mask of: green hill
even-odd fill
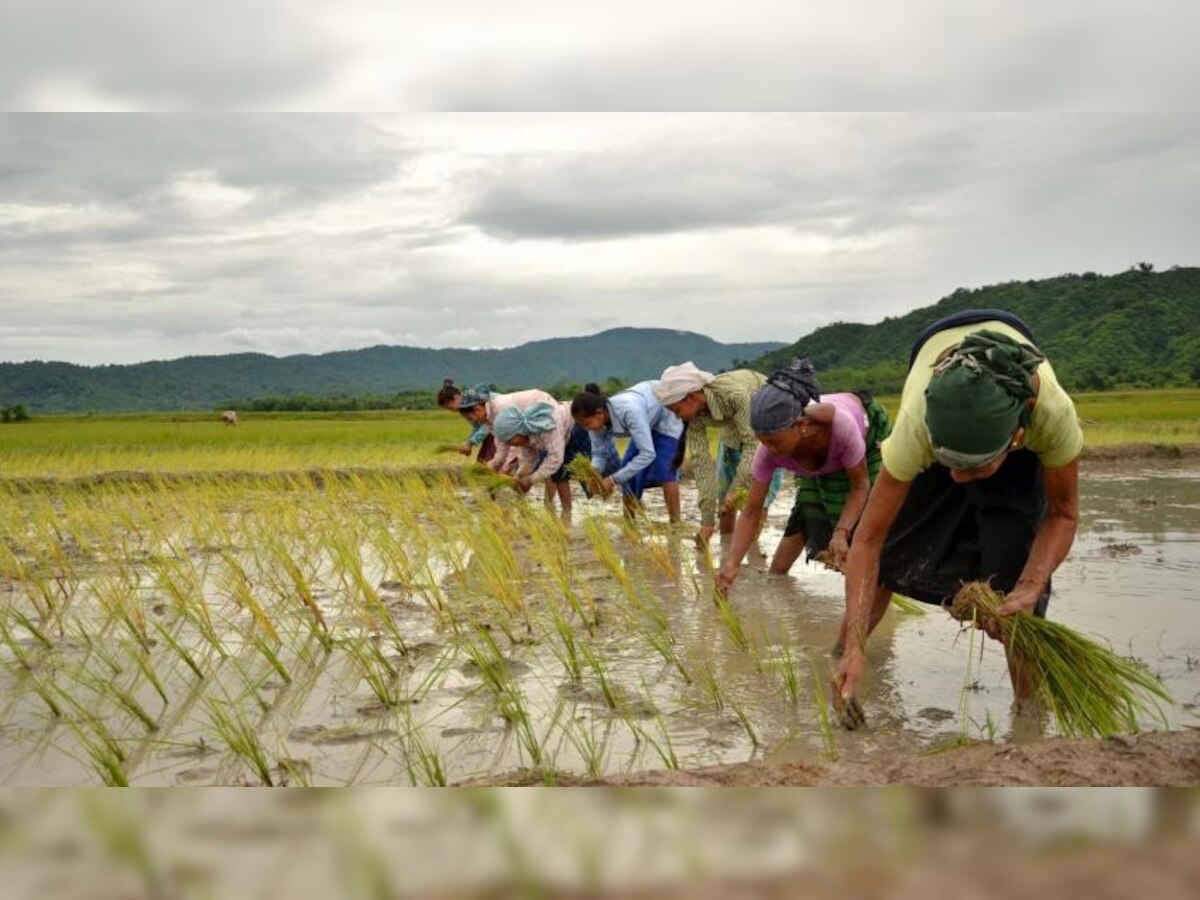
[[[1176,268],[1160,273],[1136,269],[1105,277],[1091,273],[1008,283],[973,289],[960,288],[937,303],[873,325],[838,323],[820,328],[791,345],[754,360],[752,366],[766,372],[799,355],[813,358],[821,384],[829,390],[865,386],[883,394],[900,391],[912,342],[926,326],[947,315],[971,308],[996,308],[1011,311],[1028,323],[1041,349],[1049,356],[1061,381],[1068,389],[1081,390],[1195,385],[1200,382],[1200,268]]]
[[[317,355],[301,355],[279,358],[259,353],[197,357],[134,364],[88,367],[59,362],[0,363],[0,407],[20,403],[32,413],[67,412],[167,411],[210,408],[236,398],[350,395],[385,395],[408,391],[435,392],[447,375],[462,383],[489,382],[503,387],[548,386],[616,378],[626,383],[658,376],[665,366],[690,359],[703,368],[720,370],[783,345],[778,342],[723,344],[696,333],[659,329],[618,328],[590,336],[544,340],[499,350],[438,349],[386,346]]]

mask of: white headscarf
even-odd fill
[[[662,374],[660,382],[654,389],[655,397],[666,406],[677,403],[693,392],[701,390],[713,381],[715,376],[696,367],[693,362],[689,361],[680,365],[667,367]]]

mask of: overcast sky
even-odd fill
[[[957,36],[951,51],[899,23],[862,32],[827,2],[819,22],[750,19],[728,6],[725,18],[686,26],[619,0],[605,24],[556,13],[576,4],[517,3],[505,21],[464,29],[457,2],[415,15],[403,5],[313,3],[311,16],[287,16],[271,2],[238,5],[238,29],[222,29],[225,1],[174,9],[171,3],[39,3],[0,0],[22,12],[21,28],[0,28],[0,100],[26,112],[0,117],[0,360],[57,359],[91,364],[254,350],[280,355],[386,344],[500,346],[627,325],[688,328],[725,341],[792,339],[834,320],[873,321],[934,302],[956,288],[1082,271],[1118,272],[1143,259],[1159,266],[1200,265],[1200,116],[1172,111],[1195,103],[1199,80],[1189,29],[1170,29],[1146,10],[1130,20],[1073,17],[1061,3],[1008,3],[1032,14],[1008,20],[955,17],[960,4],[921,0]],[[420,107],[495,109],[784,103],[814,107],[823,102],[884,108],[905,93],[944,107],[978,103],[1040,110],[1021,114],[426,113],[270,114],[233,110]],[[875,61],[870,71],[842,62],[849,44]],[[723,78],[717,53],[732,54],[739,78]],[[1114,113],[1063,112],[1066,107],[1158,110]],[[42,110],[135,110],[120,115]]]

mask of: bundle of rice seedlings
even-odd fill
[[[462,452],[460,444],[454,444],[444,443],[436,446],[434,452],[438,454],[448,454],[450,453],[461,454]]]
[[[739,488],[731,492],[726,499],[726,505],[730,508],[739,511],[743,510],[747,503],[749,496],[749,490],[745,488]]]
[[[950,614],[960,621],[984,624],[994,621],[1018,663],[1033,677],[1039,694],[1055,716],[1057,727],[1063,736],[1107,736],[1137,732],[1139,712],[1153,716],[1167,724],[1158,701],[1173,703],[1165,687],[1144,666],[1080,635],[1066,625],[1026,614],[998,616],[1005,597],[984,582],[965,583],[949,606]]]
[[[580,481],[585,487],[589,495],[600,492],[603,479],[599,472],[592,464],[590,458],[585,454],[581,453],[576,455],[565,468],[571,479]]]
[[[485,489],[493,496],[504,490],[517,490],[518,486],[515,478],[498,473],[486,464],[474,463],[464,468],[464,473],[469,481]]]

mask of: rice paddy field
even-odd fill
[[[438,411],[336,416],[249,416],[227,428],[213,415],[41,418],[0,428],[0,783],[29,785],[445,784],[521,777],[545,783],[647,770],[678,771],[753,761],[870,764],[972,742],[1012,742],[1054,726],[1012,717],[1002,653],[934,608],[897,605],[872,641],[862,700],[869,727],[852,733],[838,729],[824,700],[832,645],[842,610],[840,575],[800,562],[789,577],[767,577],[759,554],[726,599],[712,591],[712,567],[721,560],[692,543],[693,527],[671,527],[653,490],[645,517],[631,526],[615,501],[577,499],[569,520],[546,510],[536,496],[523,497],[466,476],[462,457],[436,451],[466,434],[461,419]],[[1052,616],[1146,664],[1175,698],[1138,724],[1152,730],[1193,725],[1200,694],[1200,604],[1194,585],[1200,566],[1200,480],[1187,452],[1124,462],[1118,449],[1085,469],[1082,528],[1072,555],[1056,577]],[[1092,445],[1200,445],[1200,391],[1080,396],[1080,413]],[[790,490],[776,500],[760,545],[769,555],[790,507]],[[684,486],[685,519],[698,520],[691,483]]]

